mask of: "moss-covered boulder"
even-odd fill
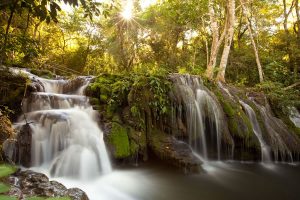
[[[239,102],[239,97],[235,96],[238,95],[235,90],[229,93],[229,88],[225,90],[217,89],[214,91],[220,102],[222,106],[224,112],[226,116],[226,119],[230,133],[233,137],[235,146],[234,147],[234,158],[240,160],[260,160],[260,144],[258,140],[253,131],[251,123],[249,119],[243,110]]]

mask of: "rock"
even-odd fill
[[[2,148],[3,153],[5,160],[6,160],[10,163],[13,164],[17,159],[17,140],[15,139],[8,139],[3,143]]]
[[[86,80],[86,77],[78,77],[74,79],[67,82],[67,83],[63,85],[63,89],[64,93],[69,93],[76,92],[77,89],[78,91],[78,87],[79,89],[81,85],[82,86]]]
[[[14,135],[15,135],[14,129],[12,127],[11,121],[9,120],[7,116],[1,113],[0,118],[0,144],[1,146],[3,142],[7,139],[13,136]]]
[[[18,159],[16,163],[20,164],[26,167],[30,167],[31,165],[31,149],[32,135],[31,128],[29,124],[25,124],[21,129],[20,132],[17,137],[17,150],[18,154],[17,157]]]
[[[81,190],[82,189],[76,188],[71,188],[67,190],[67,195],[71,197],[74,200],[87,200],[89,199],[86,194],[86,193]]]
[[[149,138],[150,147],[154,154],[161,159],[166,161],[173,165],[178,167],[184,170],[185,173],[196,173],[200,171],[201,171],[201,166],[202,162],[194,155],[188,144],[178,140],[170,135],[168,135],[164,133],[157,130],[153,130],[152,132],[151,130],[151,135]]]
[[[13,196],[17,196],[22,200],[28,197],[38,196],[41,197],[63,197],[68,196],[74,200],[88,200],[86,193],[78,188],[74,188],[68,189],[60,183],[56,181],[49,181],[49,179],[46,175],[29,170],[24,171],[19,171],[7,178],[7,182],[11,185],[11,188],[7,195]]]

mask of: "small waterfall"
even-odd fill
[[[292,141],[297,140],[291,136],[293,136],[293,135],[289,133],[289,131],[284,127],[286,127],[284,123],[280,120],[276,118],[273,116],[268,104],[265,106],[260,105],[256,103],[254,99],[250,98],[255,105],[259,110],[264,120],[264,124],[267,130],[268,134],[270,138],[270,144],[273,154],[275,162],[284,161],[293,162],[293,155],[285,141]]]
[[[75,92],[68,87],[71,81],[63,80],[49,80],[38,77],[27,72],[25,72],[33,81],[41,84],[43,91],[31,93],[23,103],[23,107],[27,120],[30,124],[32,131],[32,166],[39,168],[48,170],[51,175],[55,177],[71,177],[83,179],[94,178],[101,174],[111,172],[111,166],[103,138],[103,133],[98,126],[96,119],[96,113],[92,108],[87,99],[83,94],[84,89],[88,86],[90,78],[86,78],[78,88],[75,88]],[[17,128],[22,126],[25,122],[23,115],[16,126]]]
[[[270,163],[271,161],[270,147],[268,146],[264,140],[260,126],[256,117],[256,114],[253,109],[249,105],[244,102],[240,100],[240,104],[242,105],[245,110],[248,117],[249,118],[253,128],[253,131],[258,139],[261,147],[261,152],[262,162],[265,163]]]
[[[219,106],[206,87],[202,83],[199,77],[187,75],[172,75],[171,78],[175,85],[176,94],[176,103],[174,103],[172,121],[177,121],[174,119],[180,118],[180,119],[184,118],[186,123],[189,142],[193,150],[201,155],[202,160],[208,160],[210,157],[210,155],[217,153],[217,159],[220,160],[221,158],[221,147],[222,135],[221,131],[222,125],[222,119],[221,111]]]

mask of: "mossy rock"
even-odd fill
[[[134,140],[130,140],[130,151],[131,155],[136,155],[139,151],[139,146]]]
[[[23,98],[26,87],[30,82],[29,78],[24,74],[16,74],[18,75],[13,74],[9,71],[6,69],[0,69],[0,79],[2,83],[1,82],[0,97],[0,105],[8,107],[9,109],[14,111],[15,112],[9,114],[9,116],[13,119],[15,119],[21,112],[21,102]]]
[[[236,142],[240,143],[242,140],[244,144],[236,144],[240,146],[245,146],[245,148],[249,148],[260,149],[260,145],[258,140],[253,131],[253,129],[251,123],[249,119],[242,109],[242,107],[227,96],[225,97],[220,91],[216,91],[215,93],[221,104],[224,112],[227,118],[228,127],[231,134]]]
[[[49,79],[53,79],[55,77],[55,73],[54,75],[51,71],[43,69],[31,69],[30,71],[31,73],[43,78]]]
[[[113,122],[112,124],[112,128],[109,137],[109,141],[111,145],[112,145],[114,150],[113,152],[113,156],[118,159],[126,158],[130,156],[131,154],[130,144],[129,139],[127,133],[127,128],[123,126],[116,122]]]
[[[94,106],[100,105],[100,102],[98,98],[89,98],[89,103]]]

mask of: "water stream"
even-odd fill
[[[48,175],[52,180],[56,180],[68,187],[77,187],[83,189],[88,195],[91,200],[166,200],[170,199],[177,200],[185,199],[189,200],[204,199],[214,200],[245,199],[267,199],[280,200],[284,199],[295,200],[300,199],[300,193],[298,189],[300,177],[299,165],[278,165],[270,170],[256,163],[248,163],[212,161],[210,152],[217,152],[217,156],[213,157],[216,161],[221,159],[222,127],[222,116],[221,109],[211,93],[204,87],[199,78],[190,76],[179,76],[173,77],[179,92],[177,97],[182,107],[178,106],[174,108],[176,115],[186,118],[191,147],[204,163],[205,173],[186,175],[157,160],[140,164],[138,168],[118,169],[112,170],[110,162],[103,139],[103,133],[97,123],[96,115],[83,93],[90,80],[88,77],[82,77],[84,81],[77,88],[67,87],[70,81],[62,80],[49,80],[40,78],[24,71],[29,77],[42,85],[41,91],[33,93],[23,102],[23,109],[33,131],[32,144],[32,165],[31,169]],[[241,101],[252,123],[254,131],[260,141],[262,149],[262,160],[268,163],[270,159],[270,153],[259,128],[257,120],[251,107]],[[14,126],[19,129],[26,122],[22,116]],[[261,107],[261,112],[266,111]],[[284,147],[284,151],[288,150]]]
[[[108,155],[103,138],[103,134],[98,125],[96,119],[96,113],[90,105],[87,98],[83,94],[83,89],[88,86],[89,78],[84,79],[83,84],[73,92],[68,86],[69,82],[65,80],[49,80],[38,77],[28,73],[31,79],[40,83],[44,91],[31,93],[29,97],[23,102],[23,109],[27,120],[30,124],[32,131],[32,151],[31,149],[32,166],[39,168],[45,168],[52,177],[68,177],[82,179],[88,179],[111,172],[112,170]],[[16,124],[17,129],[26,123],[23,115]]]
[[[179,112],[181,116],[182,108],[183,106],[184,114],[186,118],[187,127],[187,131],[189,136],[189,143],[196,154],[197,152],[202,161],[206,161],[213,157],[212,153],[217,152],[216,160],[221,160],[221,146],[222,136],[221,129],[222,125],[221,114],[221,108],[214,99],[207,88],[203,85],[199,77],[186,75],[184,76],[180,76],[174,75],[172,78],[174,83],[176,87],[177,102],[175,106],[175,116]],[[173,117],[176,118],[177,116]]]
[[[240,100],[240,104],[242,105],[245,110],[247,115],[249,118],[252,125],[253,131],[258,139],[261,147],[261,152],[262,162],[265,163],[269,163],[272,161],[271,158],[271,153],[270,148],[266,143],[263,137],[262,132],[260,126],[256,117],[256,114],[252,108],[246,103]]]

